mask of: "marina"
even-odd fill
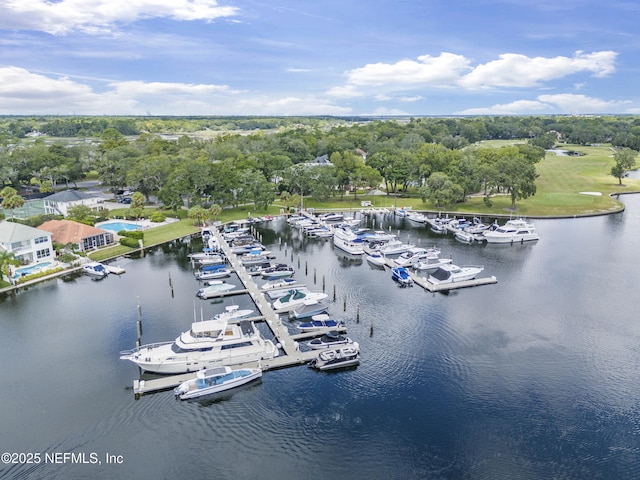
[[[278,262],[294,265],[298,282],[330,294],[329,317],[345,322],[345,333],[361,346],[360,364],[323,371],[307,367],[310,360],[281,369],[273,365],[287,358],[283,351],[259,382],[183,402],[176,399],[169,385],[160,390],[145,390],[156,375],[139,374],[136,365],[118,359],[118,352],[135,346],[139,304],[145,343],[167,341],[189,328],[195,316],[210,319],[232,305],[255,311],[244,320],[255,321],[262,335],[275,341],[272,330],[248,293],[206,302],[193,298],[197,285],[188,254],[202,247],[199,237],[148,249],[144,256],[120,258],[112,262],[126,269],[126,274],[97,281],[79,272],[25,287],[0,302],[0,356],[9,367],[3,370],[8,387],[0,393],[2,425],[12,434],[6,449],[21,451],[111,452],[125,457],[117,470],[86,465],[7,465],[0,468],[6,478],[84,478],[195,476],[206,470],[224,478],[298,478],[324,464],[323,476],[341,478],[567,478],[635,478],[640,462],[628,452],[638,448],[637,369],[628,368],[640,361],[637,349],[638,329],[632,300],[640,269],[624,268],[634,264],[635,240],[640,231],[639,202],[628,196],[626,212],[605,217],[559,220],[534,220],[542,241],[536,243],[463,245],[450,234],[437,236],[429,227],[381,213],[368,215],[360,224],[370,229],[390,230],[420,246],[436,246],[458,265],[485,265],[484,275],[498,278],[496,285],[430,293],[422,288],[396,288],[388,267],[374,268],[366,261],[343,254],[327,240],[309,236],[280,219],[255,229]],[[310,358],[304,343],[316,337],[297,338],[299,321],[280,316],[273,326],[286,329],[301,348],[289,360]],[[46,364],[56,365],[54,374],[40,377],[37,387],[25,381]],[[594,259],[605,259],[618,274],[604,278]],[[145,381],[138,401],[133,393],[133,378]],[[227,460],[260,457],[254,465]],[[244,288],[233,272],[230,282]],[[258,288],[264,280],[251,276]],[[64,315],[50,315],[53,309],[64,311]]]

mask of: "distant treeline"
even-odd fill
[[[188,134],[205,131],[249,131],[300,128],[320,128],[324,130],[339,126],[378,123],[409,125],[409,131],[418,132],[426,140],[435,139],[453,149],[483,140],[524,138],[530,139],[552,134],[564,142],[583,145],[603,143],[640,150],[640,117],[634,116],[498,116],[460,117],[388,117],[379,119],[371,117],[335,117],[327,116],[295,117],[217,116],[176,117],[164,116],[127,117],[93,116],[0,116],[0,141],[4,142],[25,137],[28,133],[37,132],[54,137],[99,137],[110,128],[125,136],[135,136],[143,133]]]

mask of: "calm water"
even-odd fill
[[[48,281],[0,301],[0,426],[0,452],[39,452],[43,457],[41,465],[0,465],[0,478],[61,478],[374,479],[380,478],[417,479],[635,479],[640,475],[640,346],[636,299],[640,276],[637,240],[640,236],[640,196],[627,196],[625,213],[598,218],[534,221],[542,238],[536,245],[468,246],[405,223],[384,219],[382,224],[424,246],[436,244],[458,264],[484,264],[486,275],[496,275],[497,284],[432,295],[418,287],[398,289],[387,272],[335,252],[330,242],[308,240],[279,220],[260,230],[279,260],[295,264],[298,278],[325,291],[337,297],[330,313],[348,323],[349,336],[361,344],[364,359],[358,369],[331,373],[315,372],[303,366],[265,373],[262,381],[230,394],[197,402],[176,402],[171,392],[161,392],[135,400],[130,386],[137,373],[135,365],[118,359],[118,352],[135,346],[137,303],[141,305],[145,343],[174,339],[197,316],[220,312],[224,305],[195,299],[196,284],[186,254],[199,246],[180,242],[160,248],[140,259],[119,259],[128,273],[98,281],[84,276]],[[100,460],[103,464],[44,464],[44,454],[71,452]],[[121,456],[121,464],[106,464],[106,454]],[[248,297],[235,298],[242,309],[252,306]]]

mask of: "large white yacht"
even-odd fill
[[[365,244],[362,238],[355,232],[351,229],[342,227],[339,227],[334,230],[333,242],[336,247],[352,255],[360,255],[364,253],[364,248]]]
[[[278,357],[279,351],[272,341],[263,338],[253,322],[244,319],[236,324],[229,324],[226,317],[204,321],[194,322],[190,330],[181,334],[175,341],[145,345],[132,350],[120,352],[120,358],[134,362],[145,371],[163,374],[174,374],[191,372],[206,368],[237,365],[242,363]]]
[[[536,231],[534,225],[520,218],[507,221],[504,225],[492,230],[485,230],[483,234],[487,242],[492,243],[515,243],[539,240],[539,236]]]

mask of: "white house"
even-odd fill
[[[44,198],[45,214],[50,214],[67,216],[70,208],[79,205],[84,205],[94,210],[99,210],[99,203],[103,201],[101,197],[76,190],[64,190],[48,196]]]
[[[13,222],[3,221],[0,224],[0,250],[14,253],[17,258],[24,264],[30,264],[42,261],[55,259],[55,252],[52,242],[52,233],[28,226]]]

